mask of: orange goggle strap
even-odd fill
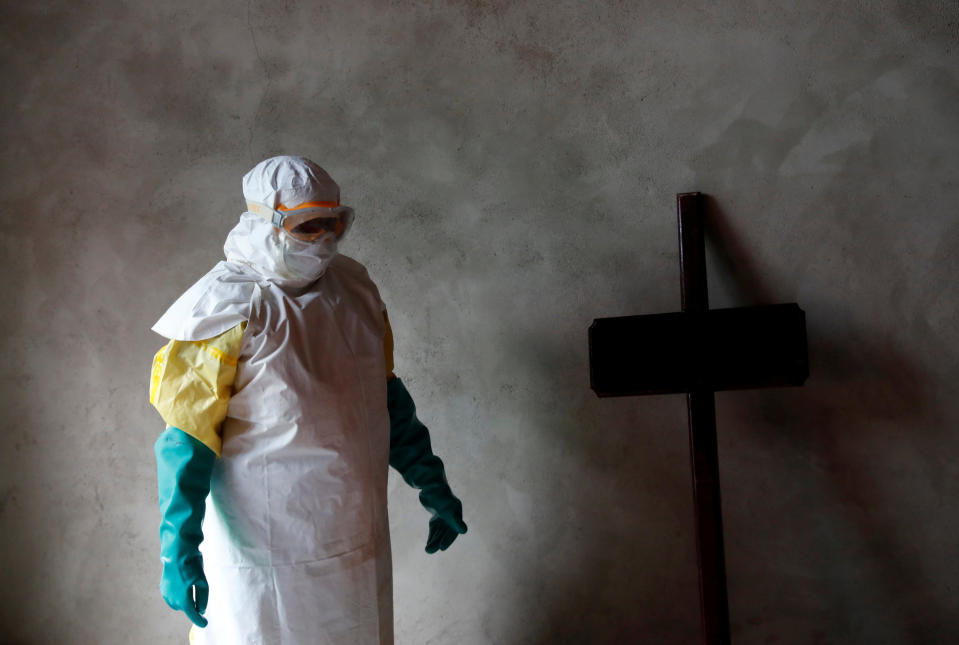
[[[342,212],[352,210],[335,202],[307,202],[290,209],[280,204],[275,210],[263,203],[247,200],[247,206],[248,210],[266,220],[275,226],[290,229],[303,222],[312,219],[317,216],[317,211],[325,211],[325,214],[320,216],[335,217],[341,216]]]

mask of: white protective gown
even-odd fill
[[[222,429],[222,454],[215,464],[204,523],[201,549],[210,589],[206,629],[193,628],[192,638],[195,645],[389,645],[393,643],[391,560],[386,496],[390,425],[386,402],[383,302],[362,264],[337,254],[316,282],[291,288],[263,276],[270,271],[244,258],[243,244],[267,229],[253,216],[245,214],[226,245],[227,258],[186,292],[153,329],[178,341],[206,339],[248,319],[231,400]]]

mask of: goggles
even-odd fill
[[[275,210],[259,202],[247,201],[248,210],[282,229],[291,236],[302,241],[312,242],[329,233],[333,234],[337,240],[345,234],[351,224],[354,212],[352,208],[331,202],[307,202],[290,209],[280,204]]]

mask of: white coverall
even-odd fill
[[[323,277],[306,285],[277,278],[283,260],[274,247],[283,233],[252,213],[244,213],[224,245],[227,257],[179,298],[152,329],[168,338],[188,342],[206,340],[246,322],[232,393],[221,429],[222,451],[214,466],[200,549],[210,590],[206,629],[194,628],[191,637],[196,645],[390,645],[393,641],[391,561],[386,493],[390,443],[390,421],[386,405],[385,308],[363,265],[341,254],[325,260]]]

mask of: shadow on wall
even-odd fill
[[[855,340],[822,336],[817,320],[843,318],[844,310],[812,312],[801,302],[809,319],[811,377],[798,399],[800,406],[785,408],[775,390],[743,392],[736,402],[745,425],[740,436],[762,447],[816,463],[825,474],[801,486],[825,485],[825,490],[805,502],[806,513],[831,515],[825,522],[837,535],[810,532],[802,555],[760,549],[784,561],[747,564],[755,554],[732,553],[727,539],[727,564],[731,578],[761,584],[730,589],[730,604],[749,615],[730,614],[734,641],[791,642],[793,627],[826,644],[873,629],[855,622],[875,617],[912,642],[941,642],[933,626],[945,610],[922,575],[921,549],[908,529],[889,520],[885,511],[897,501],[883,497],[876,466],[849,448],[873,440],[873,425],[893,419],[899,427],[929,427],[932,421],[924,374],[905,354],[854,329],[848,332]],[[543,437],[554,441],[559,434],[573,453],[568,458],[590,482],[570,487],[568,498],[544,500],[550,520],[544,526],[575,526],[559,560],[550,553],[524,565],[542,582],[536,598],[529,598],[531,620],[513,630],[531,644],[655,642],[664,645],[699,642],[699,623],[691,495],[686,473],[683,486],[672,489],[676,465],[657,464],[647,456],[641,473],[627,464],[639,462],[648,445],[636,445],[640,434],[654,435],[661,420],[629,421],[623,408],[595,400],[582,378],[588,366],[570,363],[568,350],[551,335],[525,339],[525,350],[543,359],[532,368],[551,394],[572,401],[553,418],[541,420]],[[738,305],[770,304],[781,301],[767,289],[717,200],[706,198],[707,251],[734,285]],[[803,586],[798,597],[809,604],[792,607],[792,591],[760,597],[760,589]],[[797,556],[807,567],[802,581],[781,577],[795,567]],[[660,528],[684,526],[674,534],[649,535]],[[864,601],[855,587],[864,582],[872,585]],[[825,499],[837,513],[808,506]],[[676,560],[650,562],[651,554],[672,558]],[[842,566],[851,552],[856,560],[852,568]],[[586,514],[588,522],[570,518],[571,513]],[[676,522],[668,521],[670,511],[681,516]],[[661,498],[650,503],[649,492]],[[771,530],[788,531],[788,524]]]
[[[929,379],[908,356],[883,339],[869,338],[869,330],[852,328],[848,303],[838,303],[832,311],[809,311],[809,306],[799,303],[807,312],[811,375],[798,400],[801,405],[785,409],[775,390],[760,390],[748,393],[740,402],[753,408],[745,414],[752,420],[743,436],[754,442],[783,445],[819,465],[827,486],[822,495],[831,497],[841,512],[832,518],[834,529],[846,537],[823,536],[824,542],[807,545],[821,563],[820,569],[811,572],[817,593],[823,594],[822,606],[833,608],[831,618],[846,623],[831,625],[841,632],[851,628],[848,617],[870,601],[849,597],[851,591],[879,605],[865,608],[914,643],[940,642],[944,634],[931,631],[940,616],[948,615],[945,607],[936,606],[935,591],[928,587],[918,555],[922,552],[908,526],[896,526],[886,513],[901,500],[882,497],[890,484],[876,473],[885,469],[867,456],[895,457],[883,452],[877,426],[893,422],[900,433],[916,432],[934,425]],[[719,268],[730,278],[739,305],[771,304],[779,300],[764,283],[717,199],[706,197],[707,247]],[[845,580],[846,584],[831,584],[844,576],[836,571],[851,545],[837,553],[837,542],[850,541],[860,571],[855,580]],[[820,619],[818,633],[827,639],[852,636],[848,633],[835,633]],[[817,323],[826,320],[841,331],[824,334]],[[742,618],[732,614],[733,636],[744,628]],[[859,591],[855,586],[867,582],[872,588]],[[727,565],[731,558],[727,542]]]
[[[586,364],[580,363],[567,370],[554,370],[554,365],[569,365],[568,350],[547,334],[523,342],[524,351],[542,358],[533,369],[542,370],[537,376],[555,402],[555,409],[533,422],[542,440],[562,444],[565,471],[558,476],[562,483],[536,503],[543,507],[539,523],[549,535],[541,538],[536,556],[514,564],[532,586],[509,632],[517,645],[656,643],[660,645],[685,645],[695,641],[698,627],[691,493],[689,489],[688,457],[682,450],[676,459],[661,459],[652,443],[661,443],[665,432],[685,433],[681,399],[675,399],[675,414],[666,422],[654,412],[646,419],[631,412],[643,407],[636,399],[600,400],[589,390]],[[681,437],[667,440],[684,450],[685,440]],[[649,407],[663,409],[660,402]]]

